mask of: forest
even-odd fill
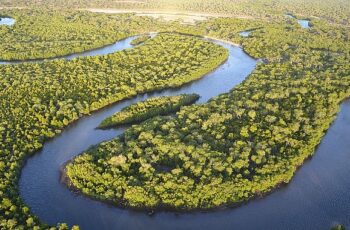
[[[307,30],[300,27],[295,20],[268,13],[271,9],[257,10],[243,7],[249,0],[222,10],[219,3],[209,9],[210,1],[193,1],[180,6],[187,10],[199,6],[201,11],[215,13],[235,12],[254,16],[256,19],[222,18],[212,18],[194,25],[184,25],[178,22],[165,23],[154,19],[127,14],[109,15],[70,10],[24,9],[1,9],[0,14],[16,18],[16,24],[11,27],[1,26],[0,60],[17,60],[40,59],[66,55],[110,44],[129,36],[153,31],[164,32],[132,49],[103,56],[81,58],[70,61],[60,60],[0,66],[0,225],[2,229],[39,229],[43,228],[68,229],[67,225],[48,226],[32,213],[19,196],[18,181],[25,159],[40,149],[44,142],[58,134],[72,122],[112,103],[144,93],[167,88],[177,87],[200,78],[224,62],[228,56],[227,50],[208,41],[201,40],[198,36],[208,36],[241,44],[249,55],[262,60],[251,75],[241,84],[231,91],[212,99],[207,103],[183,107],[173,116],[157,116],[127,129],[123,135],[93,147],[81,154],[66,166],[66,172],[72,187],[89,196],[121,206],[139,209],[166,209],[185,210],[210,209],[221,206],[230,206],[270,192],[278,186],[289,182],[300,165],[311,156],[338,112],[340,102],[350,96],[350,32],[348,26],[348,9],[324,1],[324,12],[315,7],[311,1],[304,6],[289,8],[298,15],[319,15],[321,19],[311,18],[312,27]],[[123,6],[128,4],[100,1],[91,6],[108,6],[112,4]],[[248,38],[239,37],[239,31],[255,29]],[[285,11],[282,0],[276,3],[276,12]],[[26,1],[15,1],[29,8],[36,0]],[[85,1],[79,0],[68,3],[80,8]],[[12,6],[12,1],[0,0],[2,6]],[[157,7],[157,1],[150,1],[148,8]],[[55,5],[63,1],[47,1],[48,5]],[[264,1],[257,1],[256,8],[260,8]],[[179,7],[180,1],[174,1],[174,8]]]
[[[132,35],[139,34],[150,31],[149,27],[155,22],[150,18],[138,17],[136,21],[131,15],[118,15],[117,17],[108,15],[77,12],[61,13],[53,11],[50,12],[33,9],[19,11],[15,10],[8,10],[4,11],[3,15],[9,15],[17,21],[12,27],[0,26],[0,34],[2,41],[0,44],[0,60],[14,60],[45,59],[90,50],[105,45],[114,43],[119,40],[123,39]]]
[[[109,104],[142,93],[167,88],[176,87],[199,78],[225,61],[228,55],[226,50],[219,46],[194,37],[172,34],[162,34],[133,49],[127,50],[104,56],[81,58],[70,61],[58,60],[48,62],[10,65],[0,65],[1,105],[0,134],[2,138],[0,151],[1,159],[1,198],[3,202],[1,206],[2,213],[1,226],[10,228],[18,224],[28,226],[35,226],[35,219],[21,203],[16,189],[19,171],[26,156],[41,148],[43,142],[61,132],[62,128],[80,117]]]
[[[138,103],[136,103],[124,108],[120,111],[102,121],[102,122],[98,127],[103,129],[123,125],[137,123],[144,121],[151,118],[155,116],[159,116],[166,115],[176,112],[183,106],[192,104],[198,100],[200,96],[197,94],[185,95],[187,94],[183,94],[178,96],[172,96],[154,97]]]
[[[255,196],[269,192],[277,186],[290,181],[295,171],[313,152],[336,115],[340,102],[349,96],[349,66],[347,62],[349,55],[349,29],[327,30],[328,26],[321,22],[315,21],[311,30],[300,28],[295,21],[287,19],[285,24],[271,24],[255,30],[249,38],[239,38],[230,34],[237,20],[223,19],[215,19],[207,24],[208,35],[234,41],[239,39],[248,53],[257,58],[265,58],[265,64],[261,63],[250,77],[231,92],[212,99],[206,104],[182,108],[174,118],[158,117],[127,129],[122,137],[96,146],[79,156],[67,166],[67,174],[73,186],[88,195],[120,205],[138,209],[206,209],[243,202]],[[334,36],[339,38],[335,44]]]

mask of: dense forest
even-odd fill
[[[28,209],[22,205],[16,189],[19,171],[23,162],[28,153],[32,153],[41,147],[43,142],[61,131],[61,129],[80,117],[111,103],[139,94],[164,88],[176,87],[201,77],[215,68],[227,59],[228,51],[219,46],[194,37],[172,34],[162,34],[133,49],[127,50],[104,56],[81,58],[70,61],[58,60],[32,64],[4,65],[0,66],[0,82],[1,90],[0,97],[1,113],[0,134],[2,138],[0,151],[1,159],[1,206],[1,226],[5,228],[18,225],[35,226],[34,217],[29,216]]]
[[[137,34],[151,31],[150,27],[157,23],[150,18],[142,17],[135,18],[130,15],[122,15],[114,16],[108,15],[77,12],[62,12],[60,13],[52,11],[48,12],[40,10],[6,10],[1,15],[9,15],[17,21],[13,26],[0,26],[0,34],[2,41],[0,44],[0,60],[16,60],[39,59],[55,57],[88,50],[110,44],[127,37]]]
[[[177,96],[169,96],[157,97],[151,98],[141,102],[136,103],[124,108],[120,111],[102,121],[98,128],[107,128],[114,127],[119,125],[123,125],[137,123],[144,121],[148,119],[156,116],[167,115],[176,112],[183,106],[192,104],[199,99],[199,95],[195,94],[184,94]]]
[[[208,104],[183,108],[174,119],[166,118],[157,118],[140,125],[128,129],[123,137],[100,145],[79,156],[72,164],[68,165],[68,174],[74,185],[85,193],[106,200],[111,200],[119,204],[121,200],[128,206],[139,208],[169,207],[183,209],[210,208],[225,204],[244,201],[258,194],[267,192],[279,184],[289,182],[295,171],[312,153],[337,112],[339,102],[349,95],[349,76],[343,76],[339,70],[339,77],[333,79],[326,73],[320,73],[316,79],[312,74],[297,76],[290,73],[298,71],[287,64],[276,65],[271,64],[260,68],[243,84],[230,93],[211,100]],[[274,75],[266,75],[271,67],[279,69]],[[166,168],[166,171],[158,169]]]
[[[280,184],[289,182],[297,168],[310,156],[333,120],[339,108],[339,103],[350,95],[350,32],[347,26],[347,10],[336,4],[328,4],[323,13],[314,7],[311,2],[288,11],[302,15],[331,15],[326,20],[311,18],[312,28],[307,30],[300,27],[295,20],[275,15],[267,17],[270,21],[265,21],[267,9],[263,11],[264,19],[211,18],[194,26],[172,22],[168,24],[145,17],[137,17],[131,14],[108,15],[83,12],[18,9],[1,10],[0,14],[16,18],[16,24],[11,27],[1,26],[0,60],[47,58],[98,47],[132,35],[153,31],[164,31],[213,37],[241,44],[249,55],[263,60],[249,78],[230,92],[214,98],[207,103],[182,108],[174,117],[157,117],[130,128],[120,137],[91,148],[67,165],[67,171],[72,185],[87,194],[96,198],[135,208],[207,209],[244,201],[270,191]],[[48,227],[35,217],[23,203],[18,192],[18,176],[25,159],[43,146],[43,142],[61,132],[69,123],[102,107],[128,97],[164,88],[177,87],[200,77],[214,69],[227,58],[227,51],[221,47],[197,38],[173,33],[163,33],[135,48],[104,56],[80,58],[70,61],[59,60],[36,63],[0,66],[0,225],[2,229],[36,229]],[[237,32],[254,29],[249,37],[241,38]],[[12,1],[0,0],[1,5],[11,7]],[[81,8],[82,1],[69,1]],[[275,8],[285,12],[287,8],[281,8],[278,1]],[[236,12],[232,7],[231,12],[250,13],[240,8]],[[45,1],[53,5],[63,1]],[[67,229],[67,225],[61,224],[58,229]],[[34,1],[23,1],[24,5],[33,3]],[[250,15],[261,15],[252,10]],[[207,11],[201,2],[202,11]]]
[[[285,24],[271,24],[255,30],[249,38],[243,38],[242,43],[248,53],[255,57],[266,59],[265,64],[260,64],[252,75],[243,83],[230,92],[213,99],[206,104],[182,108],[174,118],[158,117],[128,129],[123,136],[95,147],[78,157],[67,166],[67,172],[72,185],[88,195],[120,205],[141,209],[167,208],[176,209],[206,209],[238,203],[268,192],[277,186],[290,181],[296,169],[312,154],[337,113],[340,102],[350,95],[349,84],[349,30],[340,28],[329,30],[326,24],[315,21],[311,30],[299,27],[295,21],[287,19]],[[230,28],[234,27],[236,20],[224,19],[214,19],[210,24],[208,35],[235,41],[236,36],[230,36]],[[335,35],[339,40],[334,42]]]

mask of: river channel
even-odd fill
[[[255,68],[257,61],[246,54],[241,47],[236,46],[220,41],[210,40],[229,50],[229,57],[227,61],[211,73],[196,81],[179,88],[141,95],[107,107],[81,119],[69,126],[59,135],[44,144],[43,149],[28,160],[22,171],[19,185],[21,197],[30,208],[33,213],[46,223],[54,225],[58,222],[65,222],[71,225],[77,224],[83,229],[109,229],[155,229],[159,230],[176,229],[270,229],[329,229],[332,224],[340,222],[346,225],[350,225],[350,179],[347,175],[349,171],[350,159],[350,101],[344,102],[336,120],[326,134],[312,159],[307,161],[297,172],[290,184],[261,199],[253,200],[240,207],[207,212],[184,213],[164,212],[157,212],[153,217],[143,212],[137,212],[115,207],[71,192],[65,185],[60,182],[60,170],[65,163],[91,146],[113,138],[124,132],[124,128],[105,130],[96,129],[102,120],[129,105],[136,102],[155,96],[163,96],[176,95],[183,93],[198,93],[201,97],[197,103],[204,103],[209,99],[223,93],[228,92],[247,77]],[[114,44],[114,51],[103,48],[94,50],[92,55],[100,55],[133,47],[129,43],[134,38],[129,38]]]

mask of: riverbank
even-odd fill
[[[62,166],[60,170],[60,177],[59,181],[65,186],[73,193],[77,195],[87,197],[92,200],[123,209],[128,209],[137,212],[146,213],[151,216],[158,213],[163,212],[168,212],[181,214],[188,213],[209,213],[217,211],[222,211],[226,209],[238,208],[252,201],[262,199],[268,195],[279,189],[283,186],[287,186],[289,183],[280,182],[276,187],[269,191],[262,193],[257,193],[253,196],[244,200],[237,202],[229,203],[215,207],[207,208],[194,208],[189,209],[185,207],[174,208],[174,207],[162,204],[154,207],[140,207],[130,206],[125,199],[117,200],[105,200],[96,196],[89,194],[85,193],[76,187],[72,182],[67,174],[66,166],[75,159],[71,159]]]
[[[77,196],[60,183],[59,179],[61,174],[60,169],[64,163],[74,158],[77,154],[82,152],[91,146],[111,139],[123,133],[124,128],[104,131],[95,130],[102,120],[118,111],[131,103],[144,100],[150,97],[168,95],[176,95],[184,93],[196,93],[202,95],[200,99],[199,103],[204,103],[209,99],[223,93],[228,92],[236,85],[243,81],[251,72],[255,67],[256,61],[245,54],[241,48],[218,42],[216,43],[223,46],[230,51],[229,59],[222,66],[198,80],[180,87],[136,96],[130,99],[121,101],[112,105],[106,106],[88,116],[84,116],[64,129],[62,133],[54,138],[46,142],[40,152],[35,154],[29,159],[23,168],[20,180],[20,186],[21,196],[24,200],[31,208],[32,212],[37,215],[45,222],[54,224],[58,221],[62,221],[73,224],[78,224],[83,228],[101,228],[101,223],[94,212],[98,210],[100,216],[104,216],[104,222],[106,217],[112,215],[111,211],[111,206],[107,207],[101,203],[92,201],[84,196]],[[110,226],[117,226],[118,224],[109,222],[108,226],[101,229],[109,229]],[[92,220],[85,222],[80,222],[81,218],[77,216],[77,212],[84,219]],[[54,208],[54,206],[59,207],[65,206],[64,212]],[[37,178],[34,185],[34,181],[27,179],[28,176]],[[42,171],[45,167],[45,177],[42,176]],[[116,221],[115,217],[111,217],[110,221]]]

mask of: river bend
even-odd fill
[[[204,103],[209,99],[222,93],[226,93],[244,80],[254,69],[257,62],[246,54],[241,48],[219,41],[212,41],[229,49],[229,57],[227,61],[213,72],[196,81],[177,89],[165,90],[155,93],[140,95],[134,98],[120,102],[82,118],[73,124],[64,129],[62,133],[44,144],[43,149],[28,160],[22,171],[19,185],[21,197],[34,213],[44,222],[54,225],[58,222],[65,222],[70,225],[77,224],[83,229],[157,229],[161,230],[174,229],[279,229],[329,229],[332,224],[337,223],[350,224],[350,177],[344,176],[348,174],[350,162],[350,101],[344,102],[341,107],[341,111],[319,146],[313,158],[305,163],[297,172],[290,184],[261,199],[251,201],[241,207],[233,209],[226,209],[213,212],[206,212],[186,213],[160,212],[151,217],[145,213],[114,207],[71,192],[65,185],[60,182],[60,170],[65,163],[91,146],[115,137],[124,132],[123,128],[104,130],[95,129],[105,118],[131,104],[154,96],[177,95],[183,93],[196,93],[202,96],[197,103]],[[92,51],[91,55],[100,55],[132,47],[129,44],[133,37],[114,44],[114,51],[104,48]]]

